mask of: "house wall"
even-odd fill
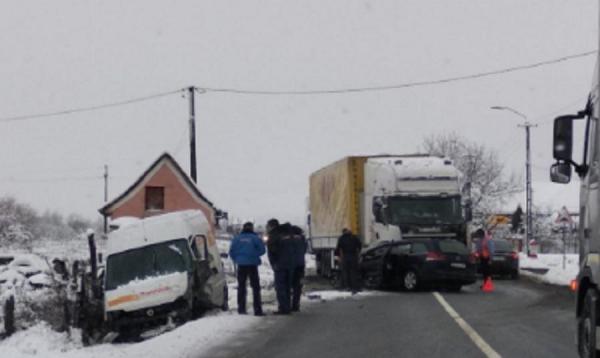
[[[127,216],[142,218],[164,213],[189,209],[199,209],[204,213],[210,222],[214,222],[214,213],[211,207],[200,199],[196,198],[186,187],[183,180],[181,180],[170,165],[163,163],[154,174],[149,177],[138,190],[121,205],[116,208],[109,216],[113,220],[120,217]],[[159,186],[164,187],[164,210],[160,211],[145,211],[145,186]]]

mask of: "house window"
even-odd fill
[[[145,187],[145,210],[164,210],[164,187]]]

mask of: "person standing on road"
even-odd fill
[[[254,228],[252,222],[247,222],[243,225],[242,232],[233,239],[230,247],[229,254],[233,261],[237,266],[238,294],[237,292],[238,314],[246,314],[246,284],[248,277],[253,294],[253,309],[256,316],[263,316],[258,268],[261,263],[260,256],[264,255],[266,250],[263,242],[259,236],[254,232]]]
[[[280,225],[277,219],[272,219],[267,222],[267,227],[268,239],[267,243],[269,260],[274,272],[274,283],[278,305],[278,309],[274,314],[279,314],[286,315],[291,313],[291,290],[294,267],[295,267],[294,256],[294,245],[291,225],[288,223]]]
[[[480,264],[484,285],[491,277],[491,258],[494,252],[493,243],[491,236],[488,232],[482,229],[478,229],[473,235],[474,237],[478,238],[477,251],[480,260]]]
[[[291,311],[298,312],[300,309],[300,302],[303,286],[302,281],[305,274],[305,256],[308,245],[302,229],[297,226],[292,226],[292,231],[294,247],[294,268],[292,276],[292,286],[291,284],[292,298]]]
[[[360,287],[359,278],[359,257],[362,246],[360,239],[352,233],[351,229],[344,228],[341,235],[338,239],[336,250],[339,253],[340,257],[342,272],[342,279],[344,286],[351,290],[353,294],[359,291]]]

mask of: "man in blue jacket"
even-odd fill
[[[260,256],[264,255],[266,250],[263,242],[255,232],[252,222],[246,222],[243,226],[242,232],[233,239],[230,247],[229,254],[233,261],[237,266],[238,293],[237,296],[239,314],[246,314],[246,283],[249,278],[253,293],[253,308],[255,316],[263,316],[260,289],[260,284],[258,271],[258,267],[261,263]]]

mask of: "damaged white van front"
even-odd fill
[[[213,229],[201,211],[188,210],[143,219],[121,227],[109,234],[105,279],[105,318],[110,330],[118,332],[138,333],[144,330],[165,324],[170,321],[183,322],[211,307],[227,307],[227,288],[221,262],[214,238]]]

